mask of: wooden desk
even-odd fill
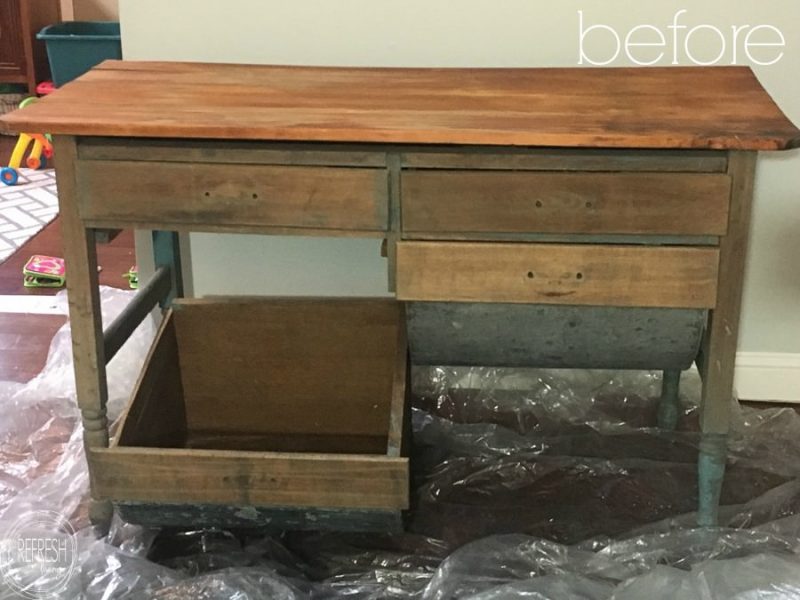
[[[800,144],[800,132],[787,120],[747,68],[596,69],[350,69],[123,62],[107,62],[38,103],[1,119],[5,130],[51,131],[55,138],[61,211],[63,216],[77,388],[96,493],[95,464],[108,445],[105,364],[142,316],[160,300],[181,294],[179,254],[174,231],[196,231],[375,237],[387,239],[389,285],[399,300],[448,303],[452,310],[493,305],[669,311],[689,321],[700,311],[703,440],[700,451],[700,524],[714,524],[724,466],[744,267],[757,151],[783,150]],[[94,241],[97,228],[154,228],[159,274],[104,337],[100,322]],[[677,382],[685,361],[664,359],[665,381],[661,411],[662,425],[674,425],[677,413]],[[94,517],[108,517],[108,507],[96,506]]]

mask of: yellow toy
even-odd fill
[[[0,169],[0,181],[7,185],[15,185],[19,177],[18,169],[22,166],[22,162],[29,145],[34,143],[24,165],[32,169],[45,168],[47,160],[53,156],[53,147],[48,135],[21,133],[14,149],[8,166]],[[23,108],[37,99],[35,98],[26,98],[19,106]]]

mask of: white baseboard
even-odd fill
[[[800,403],[800,354],[786,353],[752,352],[739,352],[736,359],[735,380],[735,387],[738,397],[743,400]]]

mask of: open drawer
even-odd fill
[[[164,319],[117,435],[108,449],[90,449],[90,461],[93,495],[113,501],[126,520],[146,524],[369,530],[391,530],[401,528],[401,512],[408,507],[407,413],[407,350],[402,304],[390,299],[256,299],[178,300]]]

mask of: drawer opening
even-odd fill
[[[270,452],[298,452],[384,455],[398,449],[398,439],[389,439],[393,399],[404,394],[404,374],[399,382],[394,371],[405,368],[403,324],[399,302],[379,300],[268,300],[257,299],[215,302],[182,300],[167,314],[138,390],[118,435],[117,446]]]

